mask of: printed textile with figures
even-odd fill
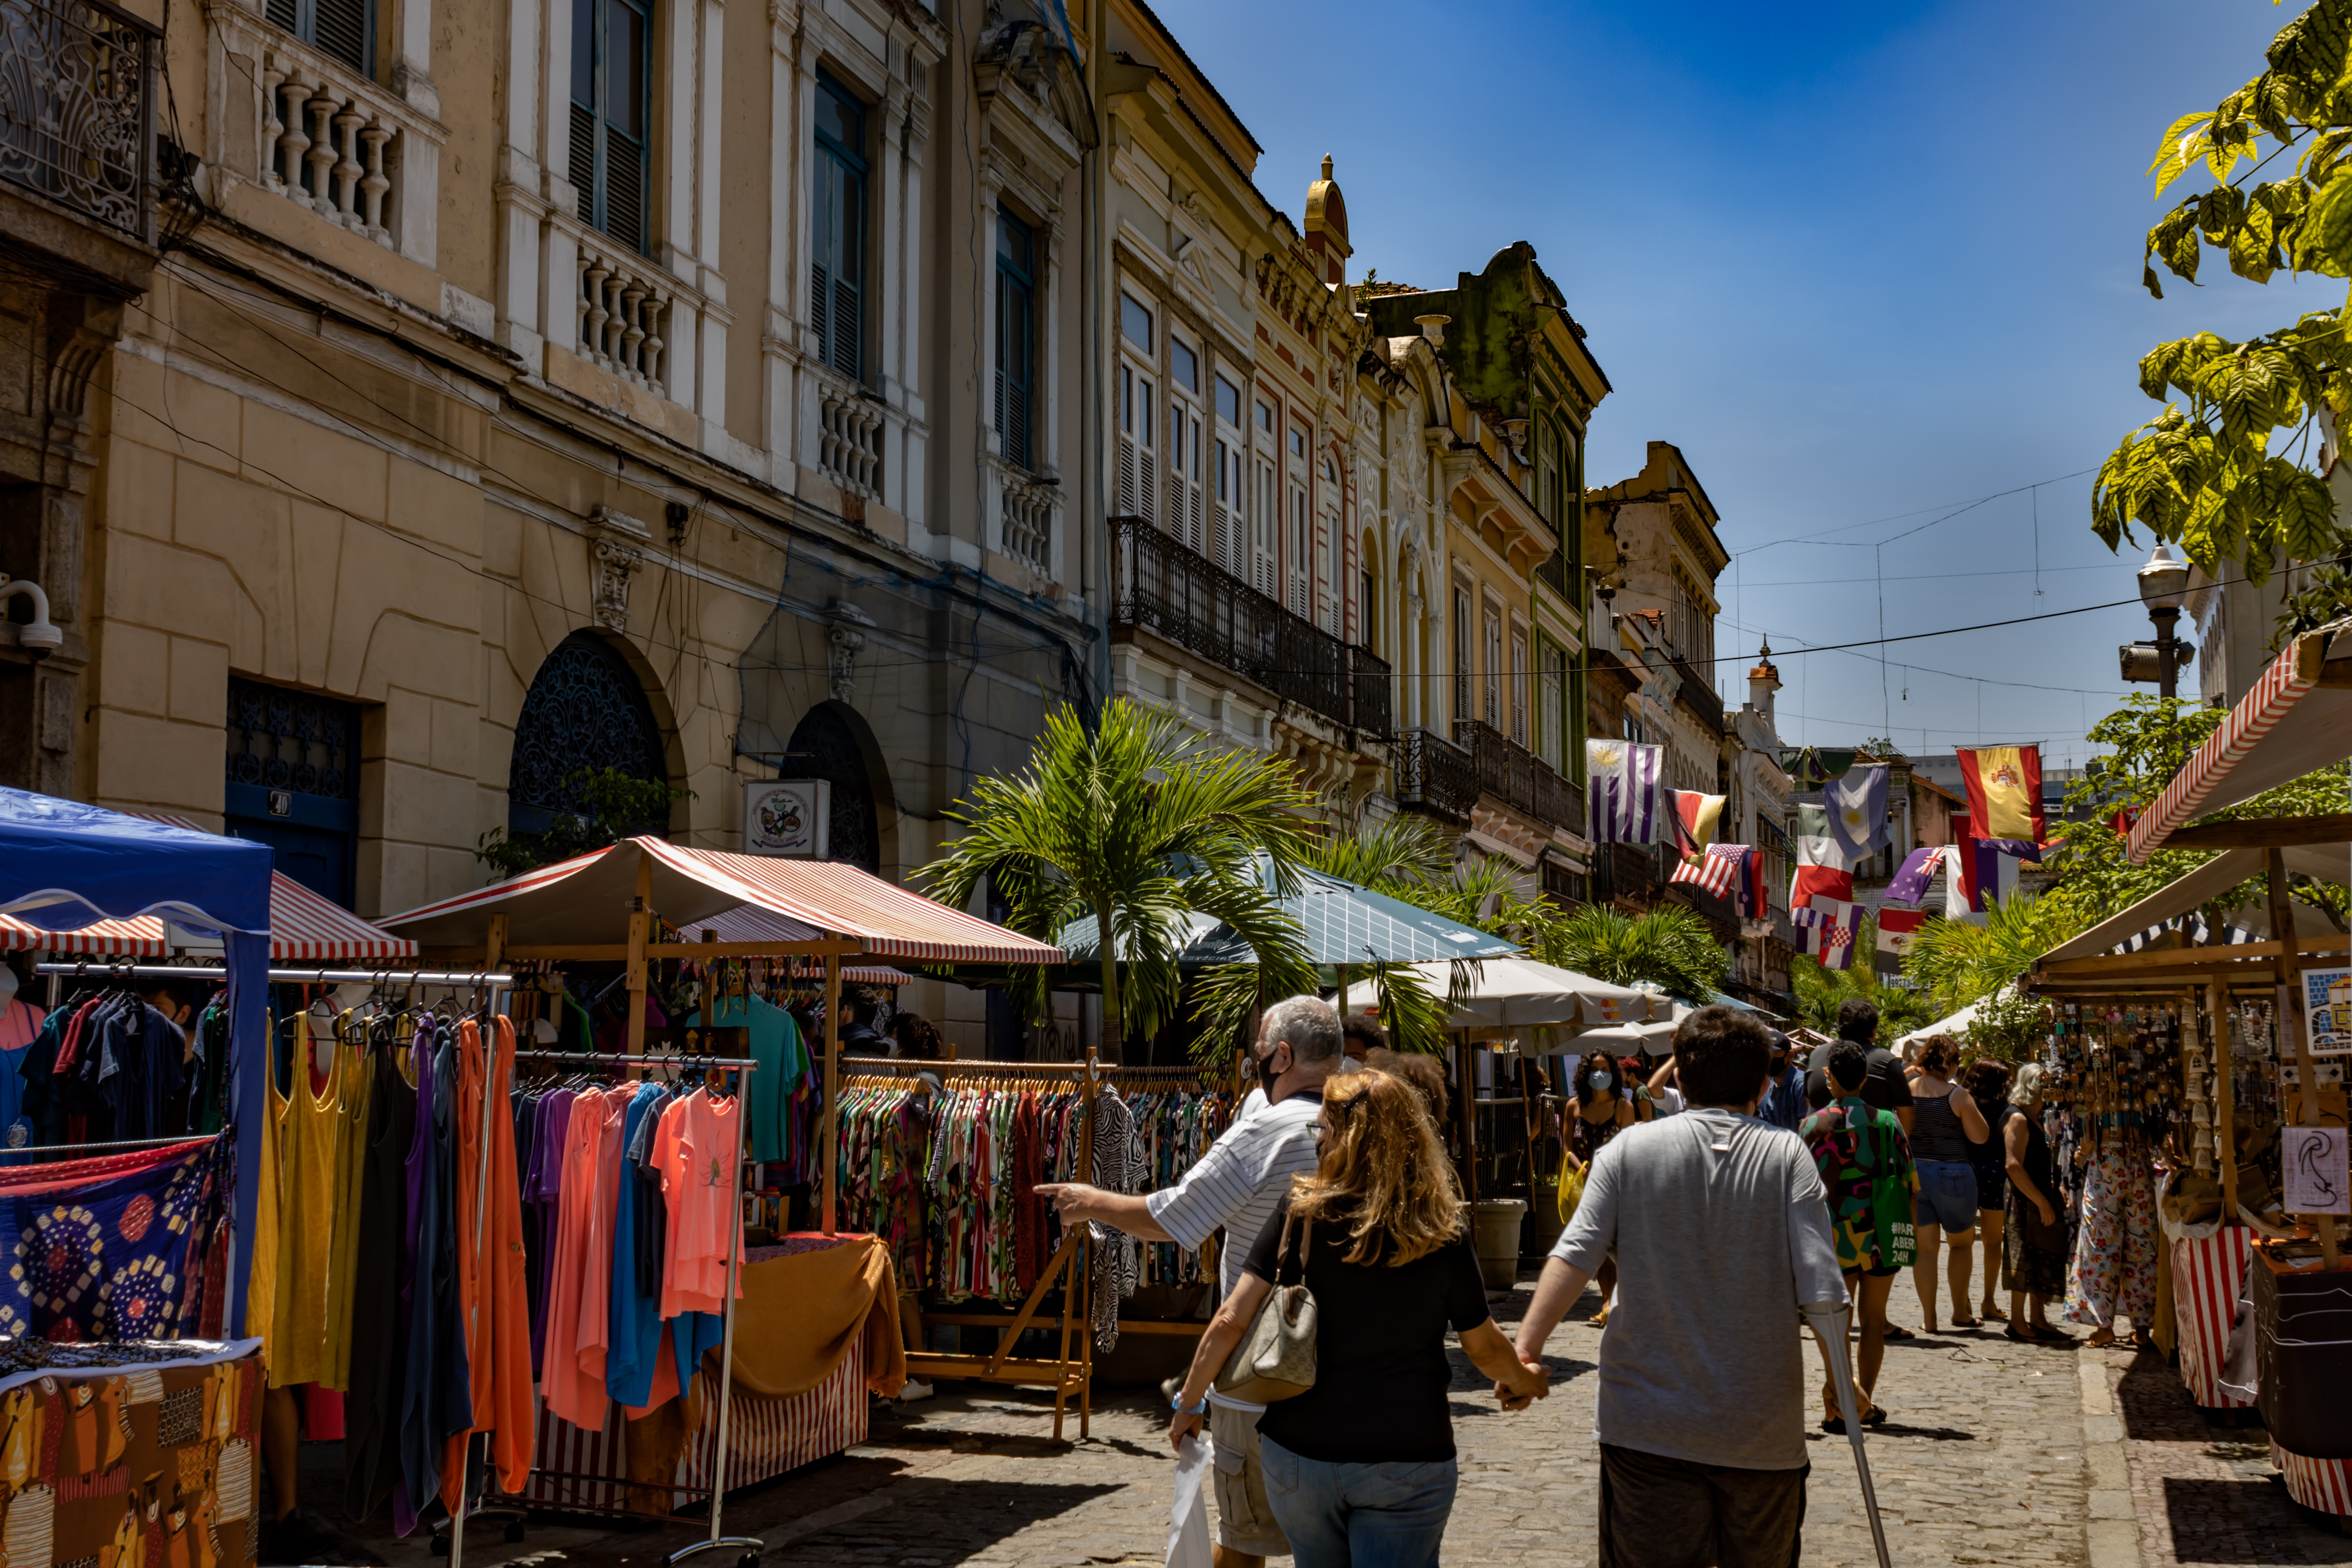
[[[0,1234],[10,1248],[6,1280],[0,1283],[0,1337],[29,1336],[54,1342],[173,1339],[194,1331],[202,1298],[202,1259],[220,1216],[227,1149],[223,1142],[208,1141],[156,1151],[11,1170],[0,1174]]]
[[[256,1340],[226,1346],[191,1341],[169,1347],[176,1361],[88,1370],[49,1369],[0,1379],[0,1549],[9,1568],[244,1568],[258,1560],[260,1465],[257,1447],[262,1370]]]

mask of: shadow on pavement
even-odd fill
[[[1109,1484],[1041,1485],[994,1483],[979,1488],[944,1479],[919,1478],[899,1483],[887,1506],[835,1527],[793,1541],[777,1557],[793,1563],[903,1562],[917,1558],[943,1567],[981,1556],[1008,1537],[1050,1521],[1119,1488]]]
[[[2228,1480],[2169,1476],[2163,1478],[2165,1507],[2174,1537],[2176,1560],[2206,1563],[2352,1563],[2352,1540],[2313,1530],[2294,1531],[2290,1538],[2279,1530],[2283,1515],[2297,1512],[2283,1486],[2268,1480],[2247,1479]]]

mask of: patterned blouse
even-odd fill
[[[1893,1223],[1890,1208],[1878,1202],[1885,1184],[1892,1184],[1906,1195],[1916,1192],[1916,1174],[1900,1123],[1891,1112],[1872,1109],[1857,1097],[1840,1099],[1805,1119],[1799,1131],[1811,1152],[1824,1184],[1841,1268],[1848,1271],[1882,1267],[1878,1259],[1895,1256],[1894,1237],[1882,1233],[1881,1219]],[[1910,1204],[1900,1206],[1901,1223],[1910,1222]]]

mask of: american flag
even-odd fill
[[[1670,882],[1693,884],[1717,898],[1729,899],[1751,847],[1744,845],[1715,844],[1707,847],[1703,856],[1685,856],[1670,879]]]

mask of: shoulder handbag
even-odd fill
[[[1280,1279],[1291,1258],[1291,1223],[1286,1219],[1276,1281],[1259,1311],[1214,1382],[1215,1391],[1240,1402],[1265,1405],[1293,1397],[1310,1390],[1316,1382],[1318,1315],[1315,1299],[1304,1281],[1304,1255],[1311,1244],[1312,1220],[1304,1222],[1297,1283],[1285,1285]]]

